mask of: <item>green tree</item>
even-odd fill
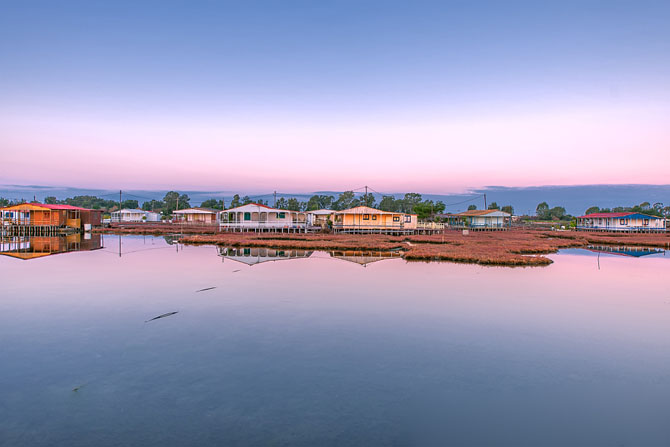
[[[130,199],[128,200],[124,200],[122,203],[122,208],[125,209],[135,209],[139,208],[139,204],[137,200]]]
[[[363,194],[363,195],[360,200],[361,205],[362,205],[366,206],[375,208],[375,203],[376,201],[374,195],[371,193],[366,193],[368,194]]]
[[[278,198],[275,205],[275,208],[282,209],[288,209],[288,201],[283,197]]]
[[[235,194],[232,199],[230,204],[231,208],[235,208],[241,206],[242,204],[240,200],[239,194]]]
[[[63,203],[68,205],[92,209],[103,209],[107,210],[118,207],[118,202],[113,200],[107,200],[93,196],[87,195],[77,196],[71,198],[67,198],[63,201],[59,201],[59,203]]]
[[[206,200],[201,203],[201,207],[215,209],[219,210],[223,210],[224,208],[224,201],[222,200],[218,200],[214,198],[213,198]]]
[[[467,209],[469,210],[467,211],[476,210],[477,210],[477,206],[473,204],[474,205],[469,205]]]
[[[488,206],[488,210],[500,210],[500,209],[499,205],[495,202],[493,202]]]
[[[509,205],[506,205],[501,208],[501,211],[508,213],[511,215],[515,214],[514,213],[514,209],[513,206]]]
[[[422,202],[422,198],[421,194],[417,193],[406,193],[402,201],[402,212],[409,213],[413,213],[414,205]]]
[[[398,212],[400,205],[396,199],[392,196],[386,195],[388,196],[383,196],[378,206],[379,209],[384,211],[391,212]]]
[[[550,208],[549,213],[550,219],[555,220],[560,220],[564,218],[567,214],[565,209],[564,207],[556,206],[558,207]]]
[[[600,208],[597,206],[592,206],[585,211],[585,215],[591,214],[598,213],[600,212]]]
[[[287,209],[289,210],[296,211],[300,211],[302,207],[301,203],[298,199],[294,198],[289,198],[287,202]]]
[[[432,202],[426,201],[424,202],[418,203],[413,206],[413,213],[416,214],[419,220],[423,220],[429,218],[433,213],[433,206]]]
[[[549,205],[545,202],[541,202],[543,203],[538,204],[536,208],[536,216],[540,219],[544,220],[549,219],[549,209],[550,211]]]
[[[44,202],[46,204],[58,204],[59,202],[57,198],[53,196],[47,196],[49,197],[45,197]]]
[[[334,198],[329,195],[313,195],[308,201],[306,205],[306,210],[311,211],[321,209],[331,209],[333,202]]]
[[[254,202],[253,201],[249,196],[244,196],[242,199],[242,205],[250,204]]]
[[[339,195],[338,199],[334,202],[334,210],[342,210],[354,207],[360,205],[359,201],[355,197],[354,191],[345,191]]]
[[[166,204],[162,212],[166,215],[171,215],[175,210],[180,209],[178,210],[186,209],[191,207],[190,202],[190,198],[185,194],[180,194],[175,191],[170,191],[164,196],[163,201]]]
[[[161,211],[165,206],[165,202],[153,199],[149,201],[145,201],[142,205],[142,210],[147,211]]]

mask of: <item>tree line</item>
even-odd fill
[[[371,193],[364,194],[357,196],[354,191],[345,191],[336,197],[332,195],[313,195],[306,201],[301,201],[294,197],[289,198],[281,197],[272,205],[276,208],[294,211],[312,211],[322,209],[329,209],[338,211],[359,206],[367,206],[391,212],[416,213],[420,219],[424,219],[437,214],[443,213],[446,207],[441,201],[423,200],[421,194],[415,193],[406,193],[401,199],[388,195],[382,196],[381,200],[377,203],[375,196]],[[270,206],[267,200],[253,200],[248,196],[241,197],[235,193],[229,205],[229,209],[251,203],[255,203]],[[225,205],[222,200],[210,199],[203,202],[201,206],[217,209],[225,209]]]
[[[321,209],[330,209],[338,211],[363,205],[391,212],[416,213],[421,220],[444,212],[446,207],[443,202],[423,199],[420,193],[406,193],[402,198],[386,195],[377,203],[373,194],[369,193],[358,196],[354,191],[345,191],[336,197],[332,195],[313,195],[306,201],[302,201],[294,197],[289,198],[281,197],[273,204],[275,208],[296,211],[311,211]],[[52,196],[46,197],[44,203],[51,204],[64,204],[92,209],[98,209],[110,212],[120,209],[136,209],[141,207],[137,199],[123,200],[120,205],[118,201],[87,195],[82,195],[60,200]],[[189,195],[169,190],[161,200],[147,200],[142,203],[141,210],[159,212],[168,217],[177,209],[191,208]],[[242,196],[235,194],[227,207],[223,199],[211,198],[202,202],[200,206],[217,210],[232,208],[252,203],[270,206],[267,200],[254,200],[249,196]],[[14,201],[0,198],[0,206],[6,206],[28,202],[26,200]]]

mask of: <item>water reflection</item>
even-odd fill
[[[659,248],[647,247],[614,246],[600,245],[589,245],[588,250],[595,253],[599,253],[633,257],[639,257],[658,254],[664,254],[665,250]]]
[[[57,254],[72,252],[97,250],[103,248],[101,235],[88,233],[82,234],[77,233],[60,236],[40,236],[4,237],[0,239],[0,255],[2,255],[23,260],[29,260]]]
[[[398,251],[346,250],[319,251],[295,249],[280,249],[257,247],[218,247],[218,255],[223,258],[222,261],[229,260],[243,263],[250,266],[266,262],[270,262],[282,260],[301,259],[313,257],[342,260],[355,263],[362,266],[366,266],[371,263],[388,259],[396,259],[401,258],[402,253]]]
[[[222,261],[229,260],[243,263],[249,265],[254,265],[266,262],[271,262],[281,260],[297,259],[302,258],[307,258],[311,256],[313,251],[294,249],[278,249],[253,247],[218,247],[218,255],[223,258]]]
[[[295,253],[249,248],[249,257],[293,259],[297,262],[266,262],[249,269],[220,255],[246,254],[213,246],[171,245],[163,238],[106,236],[105,249],[27,263],[0,256],[0,446],[219,446],[223,445],[360,446],[556,446],[667,445],[670,386],[670,303],[666,281],[670,256],[606,256],[607,268],[594,272],[597,253],[579,249],[550,255],[555,262],[546,268],[516,269],[463,264],[406,262],[396,258],[360,269],[370,259],[389,259],[400,254],[340,251]],[[148,319],[173,312],[172,316],[145,323]]]
[[[401,258],[402,253],[398,251],[368,251],[349,250],[345,251],[330,251],[329,253],[331,257],[342,260],[355,263],[364,266],[366,266],[371,263],[383,260]]]

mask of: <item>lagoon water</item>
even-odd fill
[[[556,262],[545,268],[507,268],[445,263],[409,263],[393,257],[375,262],[375,254],[235,250],[169,244],[164,238],[105,236],[102,249],[53,255],[26,260],[0,255],[0,446],[238,446],[431,446],[670,446],[670,256],[663,252],[632,257],[571,249],[550,257]],[[150,318],[169,312],[179,313],[145,323]]]

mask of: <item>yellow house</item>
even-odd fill
[[[333,228],[336,232],[362,233],[389,233],[412,232],[417,229],[417,215],[398,212],[388,212],[365,206],[361,206],[335,212]]]

